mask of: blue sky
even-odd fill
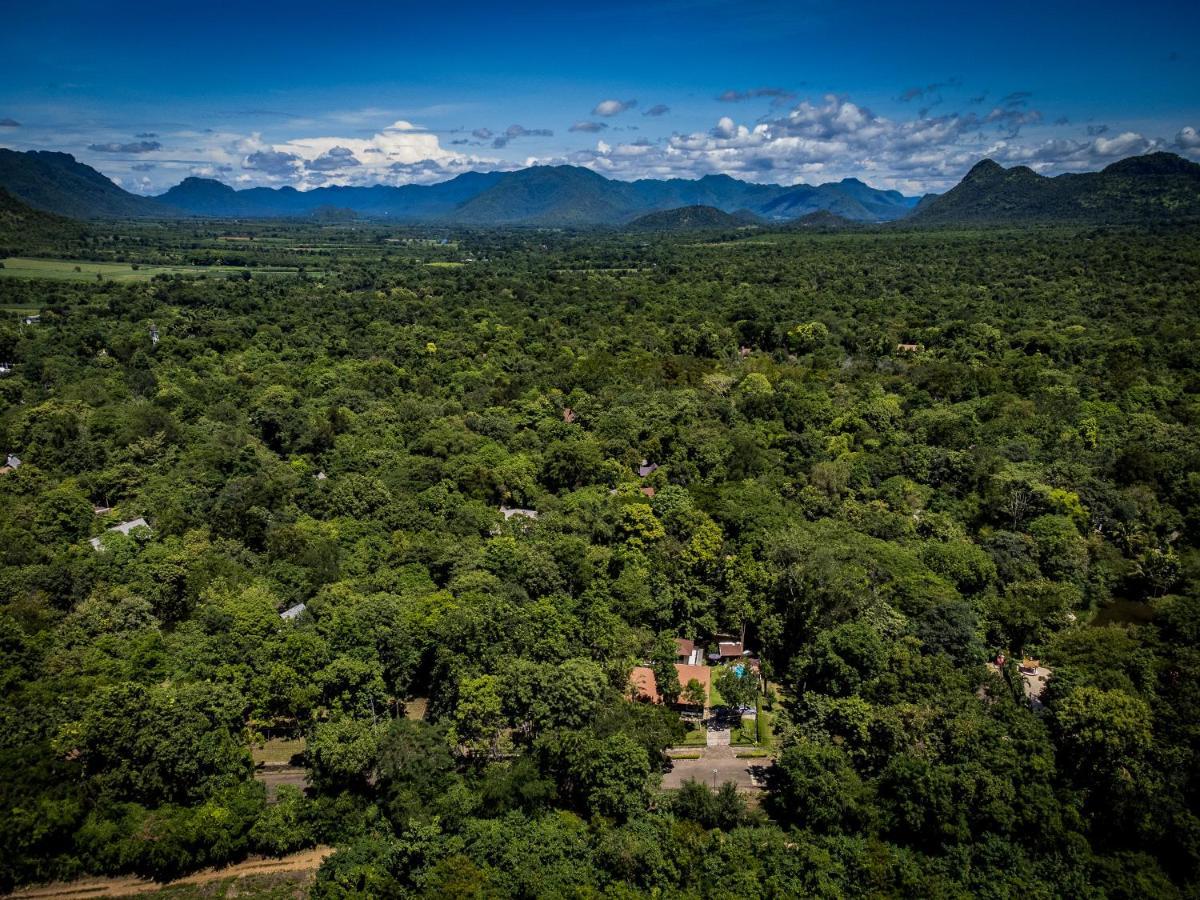
[[[1049,173],[1093,169],[1127,155],[1163,148],[1200,158],[1200,3],[920,4],[690,0],[594,3],[324,3],[70,2],[10,5],[0,37],[0,146],[67,150],[134,191],[154,194],[195,173],[240,186],[400,183],[442,180],[463,171],[569,161],[617,178],[701,176],[716,171],[755,181],[818,183],[849,176],[912,193],[946,189],[983,155]]]

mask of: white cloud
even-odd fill
[[[1132,132],[1077,141],[1047,134],[1039,111],[1027,108],[1027,95],[1011,95],[986,114],[960,113],[892,120],[838,94],[803,100],[776,117],[744,124],[722,115],[708,132],[675,133],[659,145],[598,143],[596,149],[573,154],[569,160],[614,177],[694,177],[718,172],[747,180],[790,184],[799,182],[814,183],[856,176],[875,186],[898,189],[912,194],[951,188],[974,163],[987,155],[1006,165],[1026,164],[1043,173],[1095,170],[1119,158],[1163,148],[1163,142]],[[1200,139],[1194,131],[1183,130],[1175,139],[1180,148]],[[1038,139],[1029,140],[1025,132],[1042,132]]]
[[[284,168],[268,173],[281,183],[288,183],[302,189],[323,184],[360,184],[425,182],[441,180],[472,168],[486,169],[496,167],[498,160],[469,155],[442,146],[437,135],[405,120],[398,120],[370,137],[356,138],[332,135],[328,136],[298,138],[253,151],[237,162],[243,167],[256,168],[251,163],[253,152],[268,152],[290,156],[295,160],[290,172]],[[263,143],[257,134],[236,143],[237,149],[246,149]],[[271,159],[282,160],[282,155]]]
[[[1200,134],[1195,127],[1187,126],[1181,129],[1176,136],[1175,141],[1176,146],[1186,151],[1195,151],[1200,150]]]
[[[1148,140],[1141,135],[1133,132],[1125,132],[1114,138],[1108,139],[1101,137],[1096,139],[1093,144],[1096,155],[1104,157],[1122,157],[1147,153],[1156,147],[1156,142]]]
[[[614,99],[608,99],[602,101],[596,105],[591,114],[605,117],[609,117],[617,115],[630,109],[637,105],[637,100],[633,99],[622,101]]]

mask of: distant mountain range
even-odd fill
[[[913,225],[969,225],[1067,222],[1105,224],[1200,219],[1200,165],[1172,153],[1160,152],[1118,161],[1098,172],[1045,177],[1024,166],[1006,169],[988,158],[975,165],[958,185],[943,195],[923,200],[906,222]]]
[[[0,185],[34,208],[78,218],[208,216],[245,218],[309,216],[320,210],[351,211],[361,217],[407,223],[454,224],[478,226],[525,225],[559,226],[622,225],[651,212],[703,204],[728,213],[744,211],[768,221],[786,221],[826,208],[851,220],[867,222],[889,221],[906,216],[919,201],[894,191],[879,191],[855,179],[817,186],[787,186],[746,183],[721,174],[696,179],[642,180],[627,182],[609,179],[587,169],[570,166],[537,166],[511,172],[465,173],[445,182],[429,185],[353,187],[323,187],[302,192],[290,187],[237,190],[216,180],[190,177],[156,198],[140,197],[126,192],[99,173],[67,154],[38,151],[24,153],[0,149]]]
[[[690,206],[707,206],[729,213],[745,210],[763,219],[784,221],[825,208],[856,221],[890,221],[907,215],[918,201],[893,191],[878,191],[854,179],[816,187],[750,184],[719,174],[698,179],[642,180],[627,182],[609,179],[590,170],[571,166],[537,166],[506,173],[467,173],[441,184],[428,185],[319,188],[304,192],[288,188],[235,191],[218,181],[190,178],[157,198],[162,203],[194,214],[244,217],[259,216],[306,215],[322,205],[352,210],[361,215],[403,222],[428,222],[481,226],[526,225],[565,226],[622,225],[650,212]]]
[[[365,218],[403,223],[478,226],[536,225],[557,227],[628,226],[658,230],[735,227],[750,220],[822,228],[901,221],[918,226],[969,225],[1046,222],[1113,223],[1200,218],[1200,166],[1168,152],[1121,160],[1100,172],[1044,177],[1025,167],[1005,169],[989,159],[979,163],[949,193],[919,199],[876,189],[853,177],[817,186],[754,184],[718,174],[689,179],[620,181],[574,166],[536,166],[510,172],[466,173],[445,182],[429,185],[318,188],[302,192],[290,187],[237,190],[216,180],[190,177],[156,198],[135,196],[68,154],[44,151],[17,152],[0,148],[0,186],[32,208],[75,218],[181,217],[196,216],[235,218],[313,217],[323,220]]]

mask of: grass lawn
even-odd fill
[[[770,748],[773,744],[773,722],[774,714],[764,710],[760,701],[757,714],[757,739],[760,746]]]
[[[703,727],[699,727],[688,732],[683,742],[683,746],[697,746],[702,747],[707,745],[707,730]]]
[[[280,739],[270,739],[260,746],[252,746],[252,757],[255,764],[263,763],[269,765],[287,765],[296,754],[303,753],[305,749],[305,743],[304,738],[294,740]]]
[[[710,680],[709,703],[710,707],[717,707],[727,705],[724,699],[716,687],[715,680]]]
[[[754,718],[747,717],[742,719],[740,726],[733,728],[731,732],[731,741],[732,745],[751,746],[756,746],[767,750],[773,745],[772,713],[765,711],[760,697],[757,705],[757,712]]]
[[[757,741],[757,731],[755,722],[752,720],[743,720],[741,726],[731,729],[730,741],[732,745],[751,746],[755,745]]]
[[[156,274],[174,274],[189,275],[241,273],[245,267],[219,266],[153,265],[126,263],[8,257],[3,260],[3,266],[0,270],[0,278],[46,279],[57,280],[95,281],[98,275],[104,280],[126,282],[148,280]],[[297,270],[291,267],[261,267],[250,269],[256,276],[263,275],[295,274]]]

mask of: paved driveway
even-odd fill
[[[698,780],[711,787],[717,787],[726,782],[733,782],[742,792],[756,792],[765,788],[765,770],[772,764],[772,760],[765,758],[737,758],[736,753],[741,752],[728,744],[729,732],[725,730],[725,745],[712,745],[699,751],[702,757],[698,759],[675,759],[671,770],[664,774],[662,784],[663,789],[678,789],[686,780]],[[679,748],[682,753],[696,753],[695,748]]]

